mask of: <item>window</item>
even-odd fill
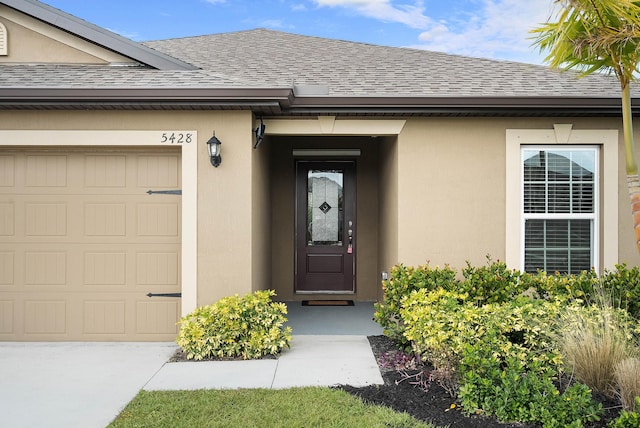
[[[543,270],[548,272],[575,273],[597,266],[598,202],[598,149],[594,147],[560,146],[522,146],[522,222],[524,269],[528,272]]]

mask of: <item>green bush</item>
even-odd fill
[[[614,421],[609,422],[608,427],[613,428],[636,428],[640,427],[640,397],[637,397],[635,403],[636,402],[635,411],[631,411],[623,410],[618,417]]]
[[[384,328],[384,334],[405,345],[407,340],[403,337],[404,325],[400,313],[402,302],[411,292],[421,289],[434,290],[440,287],[446,289],[455,289],[458,284],[455,271],[446,265],[442,268],[438,267],[432,268],[428,264],[415,268],[398,264],[390,269],[390,279],[383,281],[382,286],[384,295],[381,303],[375,303],[374,319]]]
[[[525,284],[521,279],[521,273],[517,270],[511,270],[507,268],[506,263],[498,261],[493,261],[487,255],[487,265],[478,267],[471,266],[467,260],[467,266],[461,271],[465,279],[460,285],[459,291],[468,293],[470,299],[479,306],[486,303],[501,303],[506,302],[525,291]]]
[[[492,353],[491,347],[483,346],[469,346],[465,351],[461,364],[462,384],[458,395],[464,410],[468,414],[487,414],[496,416],[501,422],[512,422],[537,423],[546,428],[582,427],[584,422],[598,420],[602,409],[601,405],[593,401],[590,390],[584,384],[574,384],[561,393],[554,384],[555,372],[544,364],[533,362],[528,369],[517,358],[509,357],[504,361]]]
[[[466,412],[493,414],[501,420],[537,423],[547,428],[580,426],[599,419],[602,407],[592,399],[590,387],[611,394],[611,382],[609,378],[601,386],[589,380],[576,367],[576,357],[595,366],[602,361],[597,354],[571,355],[566,348],[572,346],[579,351],[587,350],[590,338],[579,334],[596,326],[614,326],[612,345],[624,344],[625,351],[632,348],[640,336],[640,325],[637,321],[640,307],[640,268],[617,265],[615,271],[605,273],[599,278],[593,270],[573,275],[539,272],[532,274],[508,269],[505,263],[488,258],[487,266],[475,267],[467,263],[462,281],[457,280],[455,271],[447,266],[443,269],[426,266],[415,268],[398,265],[392,271],[392,279],[383,283],[384,301],[376,306],[375,318],[385,329],[386,334],[404,344],[409,344],[420,357],[434,366],[435,371],[442,370],[450,374],[454,381]],[[555,386],[565,367],[582,382],[571,385],[562,392]],[[616,307],[606,313],[600,310],[592,303],[602,300],[602,289],[615,299]],[[626,428],[639,420],[636,412],[625,412],[614,427]],[[604,369],[608,377],[614,376],[614,368],[610,363]],[[599,335],[593,341],[598,346],[607,336]],[[579,313],[583,318],[571,318],[571,313]]]
[[[625,264],[615,265],[615,270],[609,271],[605,271],[601,278],[603,288],[607,291],[614,301],[613,303],[622,308],[626,309],[637,321],[640,317],[640,269],[637,265],[630,269]]]
[[[470,304],[466,303],[466,295],[440,288],[433,291],[422,289],[414,292],[405,300],[400,313],[405,326],[404,336],[406,341],[410,342],[414,351],[422,360],[430,362],[435,368],[457,372],[458,363],[465,345],[482,334],[483,330],[479,331],[475,328],[483,323],[482,316],[479,309]]]
[[[473,302],[468,301],[468,295],[441,289],[429,292],[423,289],[415,292],[405,300],[401,315],[406,325],[405,334],[406,339],[411,342],[415,352],[435,367],[456,371],[464,350],[469,346],[481,346],[490,347],[493,353],[503,361],[510,357],[515,357],[525,365],[535,361],[543,362],[558,367],[561,363],[560,355],[553,349],[554,339],[553,325],[560,308],[559,303],[536,300],[520,297],[503,304],[486,304],[479,307]]]
[[[592,294],[599,280],[594,270],[590,271],[583,271],[578,274],[567,275],[556,272],[552,274],[542,271],[533,274],[523,273],[521,278],[523,282],[523,288],[535,290],[537,294],[540,298],[562,300],[562,301],[573,300],[582,302],[588,300],[588,297]]]
[[[180,320],[180,331],[176,342],[186,354],[188,359],[201,360],[207,358],[234,358],[251,359],[279,353],[285,347],[289,347],[291,339],[291,328],[282,326],[286,321],[287,308],[285,304],[272,302],[271,297],[276,295],[272,290],[256,291],[241,297],[237,295],[226,297],[211,305],[200,307]]]

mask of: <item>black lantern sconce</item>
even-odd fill
[[[214,134],[207,142],[210,159],[212,165],[217,168],[221,163],[222,158],[221,157],[221,141],[216,137],[214,132]]]

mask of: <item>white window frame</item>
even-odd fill
[[[600,266],[599,260],[600,250],[600,223],[599,219],[600,203],[600,146],[592,145],[588,146],[584,145],[530,145],[524,144],[520,146],[520,173],[521,195],[520,214],[521,218],[520,237],[521,248],[520,251],[522,261],[520,269],[524,271],[525,253],[525,225],[527,220],[574,220],[584,219],[591,220],[591,238],[590,247],[591,251],[590,258],[591,267],[596,267]],[[523,154],[525,150],[554,151],[587,151],[595,153],[593,200],[593,213],[526,213],[524,209],[524,158]]]
[[[522,212],[523,195],[521,147],[526,145],[535,146],[571,145],[582,146],[596,146],[600,148],[600,184],[598,198],[598,241],[594,243],[594,252],[598,264],[594,266],[596,272],[613,268],[618,261],[618,244],[619,228],[618,224],[619,134],[617,129],[597,130],[574,130],[572,124],[555,124],[553,129],[506,129],[506,149],[505,246],[505,261],[510,268],[524,270],[524,244]]]

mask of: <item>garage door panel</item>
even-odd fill
[[[14,332],[14,302],[10,300],[0,300],[0,335],[12,335]]]
[[[0,154],[0,340],[174,340],[177,333],[176,323],[180,315],[180,298],[148,298],[147,293],[180,293],[180,195],[147,195],[147,189],[164,190],[180,188],[180,155],[175,152],[151,154],[133,151],[105,152],[73,150],[69,153],[32,151]]]
[[[180,158],[176,155],[169,156],[163,155],[139,155],[137,159],[138,164],[137,173],[137,186],[142,188],[147,187],[170,187],[174,188],[178,186],[180,169]]]
[[[14,276],[15,256],[14,252],[10,251],[5,252],[0,252],[0,285],[14,285]]]
[[[87,236],[126,236],[126,213],[127,209],[125,203],[86,203],[84,211],[85,212],[84,221],[84,234]]]
[[[84,257],[84,285],[109,285],[124,286],[126,283],[126,262],[127,256],[126,252],[85,252]]]
[[[0,155],[0,187],[13,187],[15,184],[15,155]]]
[[[63,300],[26,300],[25,305],[24,330],[26,334],[63,334],[67,333],[67,301]]]
[[[24,256],[25,260],[25,285],[67,285],[67,254],[63,251],[53,251],[49,252],[35,251],[27,251]]]
[[[144,203],[137,206],[137,235],[143,237],[174,237],[178,236],[179,228],[178,205],[174,203]]]
[[[162,253],[154,252],[138,252],[136,261],[137,283],[140,286],[157,285],[177,285],[179,280],[179,261],[178,252],[166,252]]]
[[[57,155],[43,154],[41,155],[29,155],[26,157],[25,176],[25,181],[26,187],[67,187],[67,155]]]
[[[177,327],[176,322],[179,315],[179,301],[171,300],[173,301],[138,301],[136,309],[136,333],[141,334],[177,334]]]
[[[126,187],[127,177],[127,157],[123,155],[98,155],[93,154],[84,156],[84,186],[87,188],[103,188],[107,187],[114,188],[122,188]]]
[[[67,204],[58,202],[52,203],[43,203],[29,202],[25,204],[25,234],[28,236],[66,236],[67,230]]]
[[[15,235],[15,204],[12,202],[2,202],[0,205],[0,236],[6,237]]]
[[[126,316],[126,302],[123,300],[116,301],[100,300],[84,301],[83,314],[84,318],[83,323],[84,329],[83,333],[88,334],[126,334]]]

